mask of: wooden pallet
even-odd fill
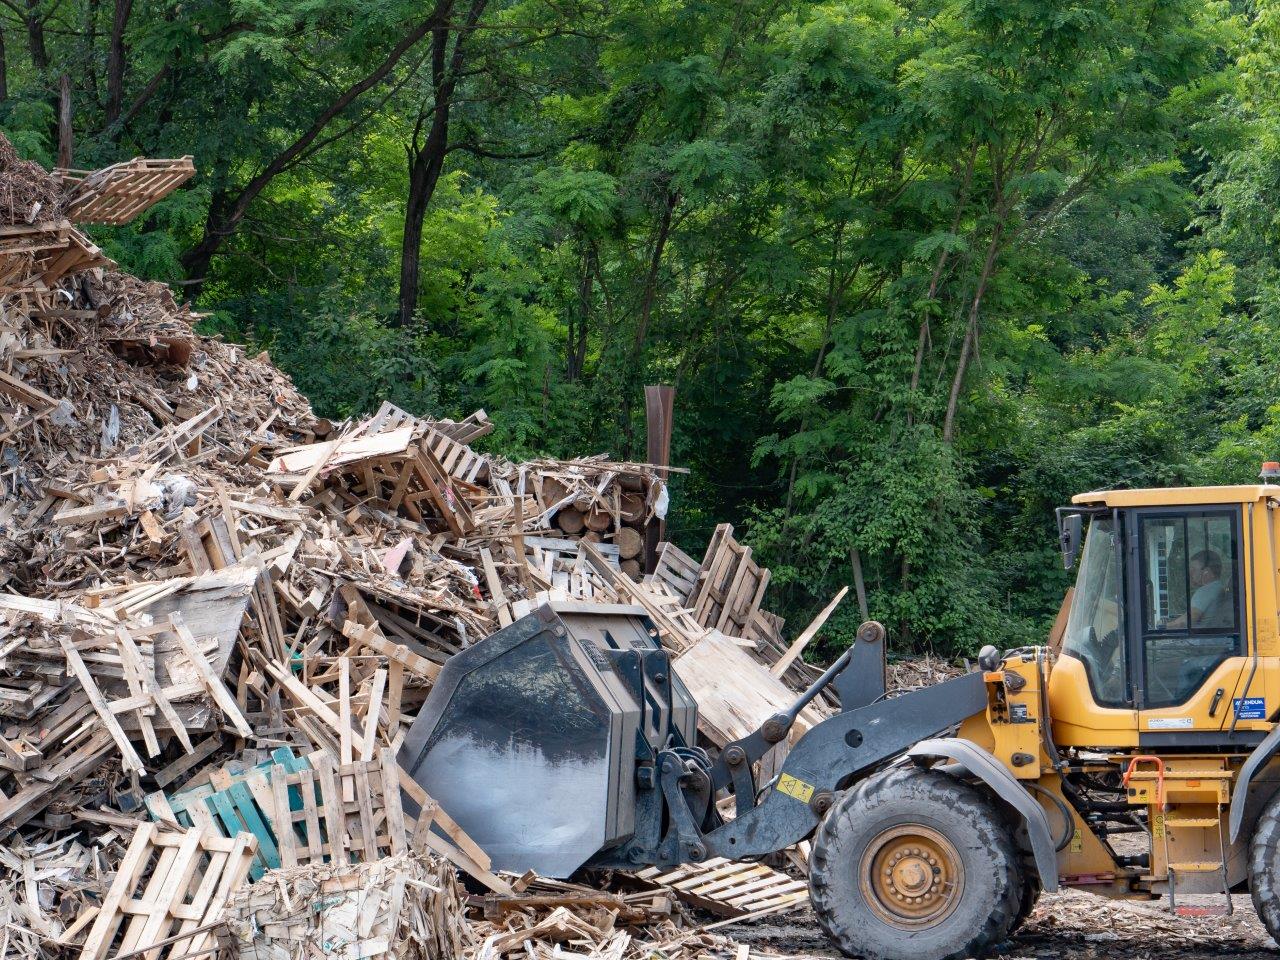
[[[464,443],[459,442],[435,428],[429,428],[425,434],[424,441],[446,472],[456,479],[472,484],[483,484],[487,479],[489,462],[487,458],[477,453]]]
[[[412,839],[414,819],[406,817],[401,805],[398,768],[393,751],[384,747],[373,760],[339,764],[327,750],[318,750],[306,757],[295,757],[289,748],[277,748],[268,761],[240,770],[224,768],[210,773],[210,782],[170,796],[157,791],[146,798],[146,806],[154,819],[177,825],[202,826],[229,838],[246,831],[258,841],[249,876],[256,881],[268,870],[324,862],[364,862],[404,852],[423,843],[423,838]]]
[[[704,863],[684,865],[672,870],[654,867],[639,872],[636,877],[645,882],[670,888],[683,901],[691,905],[725,917],[763,916],[795,909],[806,903],[809,897],[807,884],[762,864],[729,861],[721,858],[715,858]]]
[[[421,432],[425,428],[441,433],[458,443],[465,445],[492,432],[494,426],[483,409],[477,410],[459,422],[449,419],[436,420],[416,417],[385,400],[377,412],[357,429],[363,435],[376,434],[407,425],[413,426],[416,432]]]
[[[697,586],[688,600],[695,619],[705,627],[718,629],[733,636],[745,637],[753,620],[758,612],[770,579],[770,570],[759,566],[752,558],[751,548],[740,544],[734,539],[732,524],[721,524],[715,530],[698,573]]]
[[[670,542],[663,542],[658,545],[658,555],[654,571],[647,580],[662,581],[683,605],[688,603],[698,585],[699,563]]]
[[[281,747],[273,751],[269,759],[254,766],[240,766],[237,762],[210,773],[208,782],[171,795],[158,791],[145,797],[146,808],[153,819],[176,826],[203,827],[226,837],[233,837],[242,831],[252,834],[257,842],[250,874],[255,881],[267,870],[279,867],[281,863],[274,833],[270,826],[272,802],[270,774],[277,769],[293,773],[310,769],[309,760],[296,756],[288,747]]]
[[[205,828],[196,827],[182,832],[163,830],[156,823],[143,823],[137,828],[108,892],[96,912],[84,915],[84,922],[93,921],[79,955],[80,960],[97,960],[129,954],[141,947],[157,945],[145,954],[147,960],[199,956],[217,948],[216,927],[231,897],[247,877],[257,840],[245,832],[233,838],[222,837]]]
[[[47,292],[66,276],[96,267],[116,265],[66,219],[40,224],[0,226],[0,293]]]
[[[398,767],[392,749],[382,748],[375,760],[337,765],[326,750],[311,754],[311,768],[291,773],[279,767],[271,770],[271,818],[280,854],[280,864],[286,868],[322,862],[368,862],[409,851],[412,819],[407,819],[401,805]]]
[[[439,517],[453,536],[460,537],[474,530],[474,519],[464,487],[472,486],[454,478],[441,463],[426,439],[415,439],[413,426],[402,426],[390,431],[371,435],[355,435],[286,451],[272,462],[267,471],[270,478],[290,490],[288,499],[299,500],[320,477],[332,492],[352,507],[366,507],[391,513],[401,513],[419,525]]]
[[[126,224],[183,184],[195,174],[195,167],[191,155],[174,159],[135,158],[95,171],[88,171],[60,168],[53,174],[68,185],[70,197],[67,206],[68,216],[77,222],[116,225]]]

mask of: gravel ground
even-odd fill
[[[1070,891],[1042,897],[1031,917],[1016,937],[1001,946],[998,956],[1004,960],[1027,958],[1053,958],[1057,960],[1207,960],[1225,957],[1240,960],[1275,960],[1278,948],[1257,919],[1248,894],[1233,897],[1235,911],[1231,917],[1190,919],[1172,916],[1163,910],[1163,902],[1141,903],[1110,901],[1080,892]],[[826,940],[808,909],[747,924],[729,926],[722,932],[763,951],[794,956],[833,957],[841,956]],[[1187,903],[1210,903],[1214,897],[1187,897]]]

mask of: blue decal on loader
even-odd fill
[[[1248,698],[1237,698],[1233,700],[1236,718],[1240,720],[1262,720],[1266,718],[1265,697],[1250,697]]]

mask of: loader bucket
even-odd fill
[[[637,750],[641,742],[655,750],[667,744],[673,731],[690,743],[694,735],[696,708],[686,689],[666,670],[670,696],[656,696],[654,684],[628,681],[619,653],[660,650],[655,630],[641,608],[593,604],[555,603],[543,606],[450,659],[436,681],[402,748],[400,762],[421,786],[491,856],[494,868],[519,872],[532,869],[544,876],[566,878],[595,855],[628,840],[635,828]]]

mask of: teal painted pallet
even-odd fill
[[[173,815],[182,826],[194,826],[191,809],[201,807],[208,812],[213,823],[228,837],[244,832],[252,833],[258,840],[257,851],[249,874],[256,881],[266,870],[281,866],[276,839],[268,818],[247,783],[249,776],[260,773],[269,784],[272,767],[279,765],[289,773],[311,768],[307,757],[295,757],[290,747],[280,747],[272,752],[270,759],[251,767],[233,762],[223,769],[234,779],[229,787],[218,789],[208,783],[169,796],[160,791],[146,797],[146,805],[153,820],[161,820]],[[290,791],[290,805],[302,809],[302,797],[294,786]]]

